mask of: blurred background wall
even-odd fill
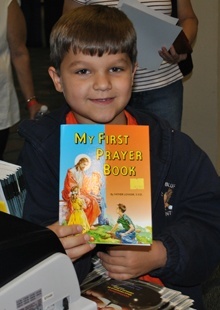
[[[194,69],[191,77],[184,82],[184,106],[182,131],[190,135],[200,147],[207,152],[220,175],[220,59],[220,0],[214,0],[210,1],[202,0],[191,0],[194,9],[199,20],[199,30],[193,53]]]

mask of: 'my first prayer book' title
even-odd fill
[[[149,135],[149,127],[136,125],[61,125],[60,162],[59,205],[59,221],[61,225],[81,224],[83,228],[83,233],[89,233],[91,243],[113,244],[150,245],[152,240],[151,199],[150,168]]]

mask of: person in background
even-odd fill
[[[44,26],[45,34],[46,46],[49,47],[49,40],[51,31],[54,24],[55,24],[62,14],[64,0],[44,0]]]
[[[207,155],[184,133],[172,129],[167,122],[156,116],[127,106],[132,92],[132,86],[137,65],[136,33],[131,22],[123,12],[115,8],[99,5],[79,7],[62,16],[53,28],[50,39],[51,61],[49,72],[57,91],[64,94],[64,102],[62,106],[38,121],[24,120],[19,127],[19,133],[25,140],[18,162],[22,167],[27,193],[24,208],[23,218],[34,223],[46,226],[56,234],[74,265],[80,284],[90,270],[92,257],[96,252],[109,277],[118,280],[123,280],[148,275],[149,279],[156,278],[165,286],[178,290],[195,300],[195,309],[203,310],[201,284],[211,273],[220,261],[220,179]],[[60,150],[60,124],[90,124],[94,126],[98,124],[126,125],[149,125],[151,146],[150,150],[153,241],[151,247],[141,247],[128,245],[104,246],[97,251],[88,234],[82,234],[82,226],[78,225],[62,226],[58,224],[59,212],[59,172]],[[173,190],[169,200],[172,210],[166,211],[163,197],[169,188]]]
[[[163,46],[159,52],[159,53],[163,60],[159,70],[155,71],[139,68],[137,69],[134,81],[132,97],[129,104],[135,108],[154,113],[168,121],[173,128],[177,130],[181,130],[181,126],[183,103],[183,86],[182,82],[183,76],[178,64],[186,59],[187,54],[177,54],[173,46],[172,45],[169,51]],[[190,0],[143,0],[145,1],[139,0],[139,2],[159,12],[169,15],[172,13],[172,5],[177,7],[177,16],[179,20],[179,25],[181,26],[189,41],[190,45],[194,42],[197,32],[198,24],[198,20],[193,10]],[[107,5],[112,7],[116,7],[119,1],[95,0],[64,0],[63,14],[74,8],[81,5],[89,5],[96,4]]]
[[[21,8],[24,14],[27,26],[27,47],[41,47],[45,45],[49,48],[49,39],[51,30],[56,21],[59,19],[62,14],[64,0],[24,0],[20,0],[21,4]]]
[[[27,33],[26,43],[27,47],[41,47],[43,46],[42,37],[43,39],[42,32],[42,9],[41,0],[30,0],[32,1],[26,0],[20,0],[20,6],[25,18]]]
[[[11,63],[13,64],[26,104],[31,119],[33,119],[35,115],[40,109],[41,105],[37,100],[35,95],[30,64],[29,52],[26,46],[26,27],[24,17],[17,0],[0,0],[1,9],[0,12],[0,88],[0,159],[3,159],[3,155],[8,139],[10,127],[17,123],[20,119],[19,104],[14,84]]]

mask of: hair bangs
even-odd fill
[[[60,65],[66,53],[72,50],[74,54],[81,52],[84,54],[94,56],[96,55],[100,57],[106,53],[111,54],[126,53],[129,57],[133,65],[136,61],[137,52],[136,43],[136,33],[131,22],[123,12],[115,8],[111,8],[107,6],[99,5],[94,5],[88,6],[79,7],[62,16],[52,29],[50,40],[50,45],[51,51],[50,58],[52,63],[58,72],[59,74]]]
[[[93,31],[90,29],[79,35],[74,37],[71,43],[71,48],[74,54],[81,52],[86,55],[97,56],[101,57],[104,53],[111,54],[124,53],[128,53],[130,58],[131,58],[132,62],[136,62],[136,51],[132,53],[131,45],[131,41],[126,32],[126,36],[123,37],[121,32],[120,35],[116,35],[115,32],[111,33],[107,27],[106,31],[104,30],[97,32]]]

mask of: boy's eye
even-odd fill
[[[76,74],[85,75],[83,74],[88,74],[89,72],[89,70],[87,69],[79,69],[81,70],[77,70],[76,73]]]
[[[118,67],[114,67],[109,70],[112,72],[120,72],[124,69]]]

